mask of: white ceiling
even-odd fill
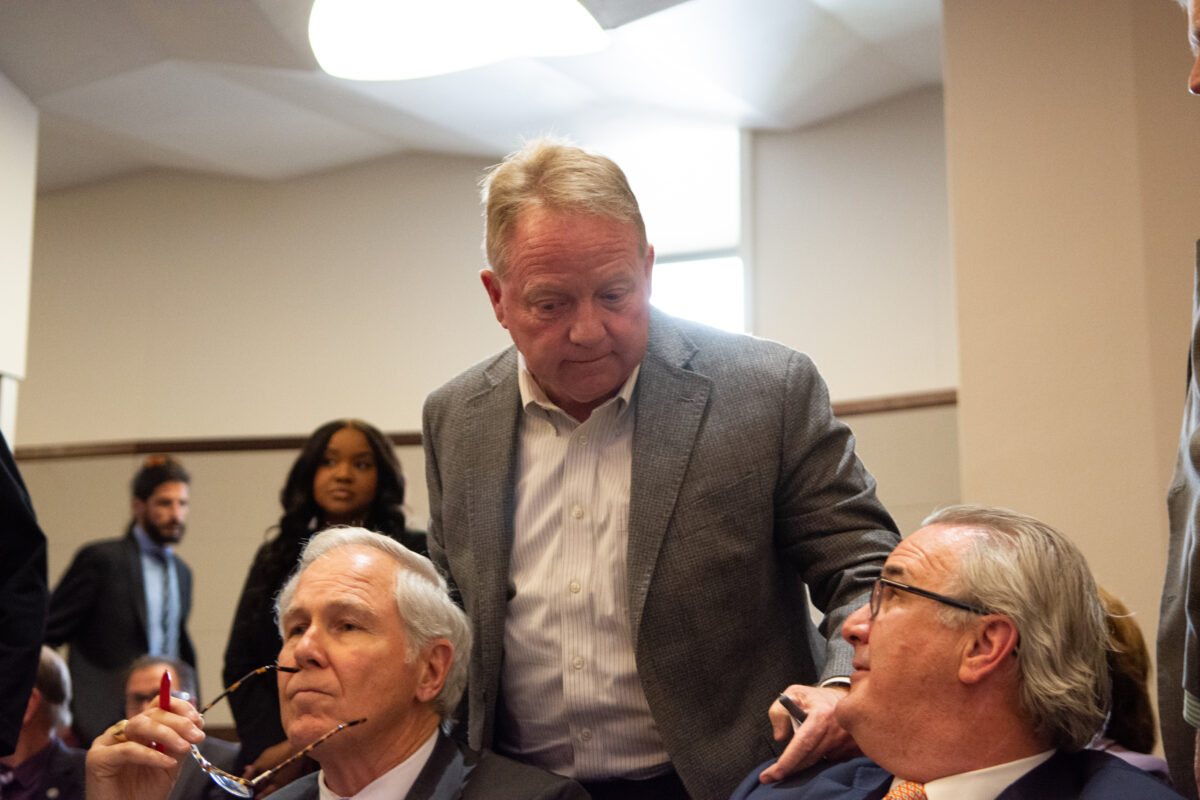
[[[803,126],[941,80],[941,0],[580,0],[606,25],[635,20],[609,30],[611,46],[600,54],[567,58],[518,60],[455,74],[402,82],[355,82],[329,77],[318,69],[306,41],[309,0],[1,0],[0,5],[0,70],[40,109],[39,190],[48,190],[153,167],[193,170],[254,179],[279,179],[409,150],[499,157],[530,136],[550,131],[587,141],[589,127],[666,119],[773,129]]]

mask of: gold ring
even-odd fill
[[[126,741],[125,731],[128,721],[127,719],[122,719],[111,727],[110,731],[118,743]]]

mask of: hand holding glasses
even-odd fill
[[[307,754],[326,740],[341,731],[367,721],[365,718],[342,723],[321,736],[306,747],[267,770],[249,779],[227,772],[214,765],[203,756],[195,745],[191,746],[190,751],[200,767],[219,787],[236,796],[249,798],[254,796],[259,786],[265,784],[270,777],[289,764]],[[274,670],[292,673],[299,672],[298,668],[270,664],[253,670],[229,686],[219,695],[199,710],[201,717],[218,702],[236,690],[249,678]]]

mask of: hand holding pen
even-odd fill
[[[792,718],[793,730],[795,730],[807,719],[807,713],[802,709],[788,696],[784,693],[780,693],[778,700]]]

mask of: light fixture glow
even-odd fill
[[[518,57],[551,57],[595,52],[607,46],[608,38],[594,18],[575,0],[314,0],[309,22],[309,41],[320,67],[333,76],[357,80],[399,80],[450,73]]]

